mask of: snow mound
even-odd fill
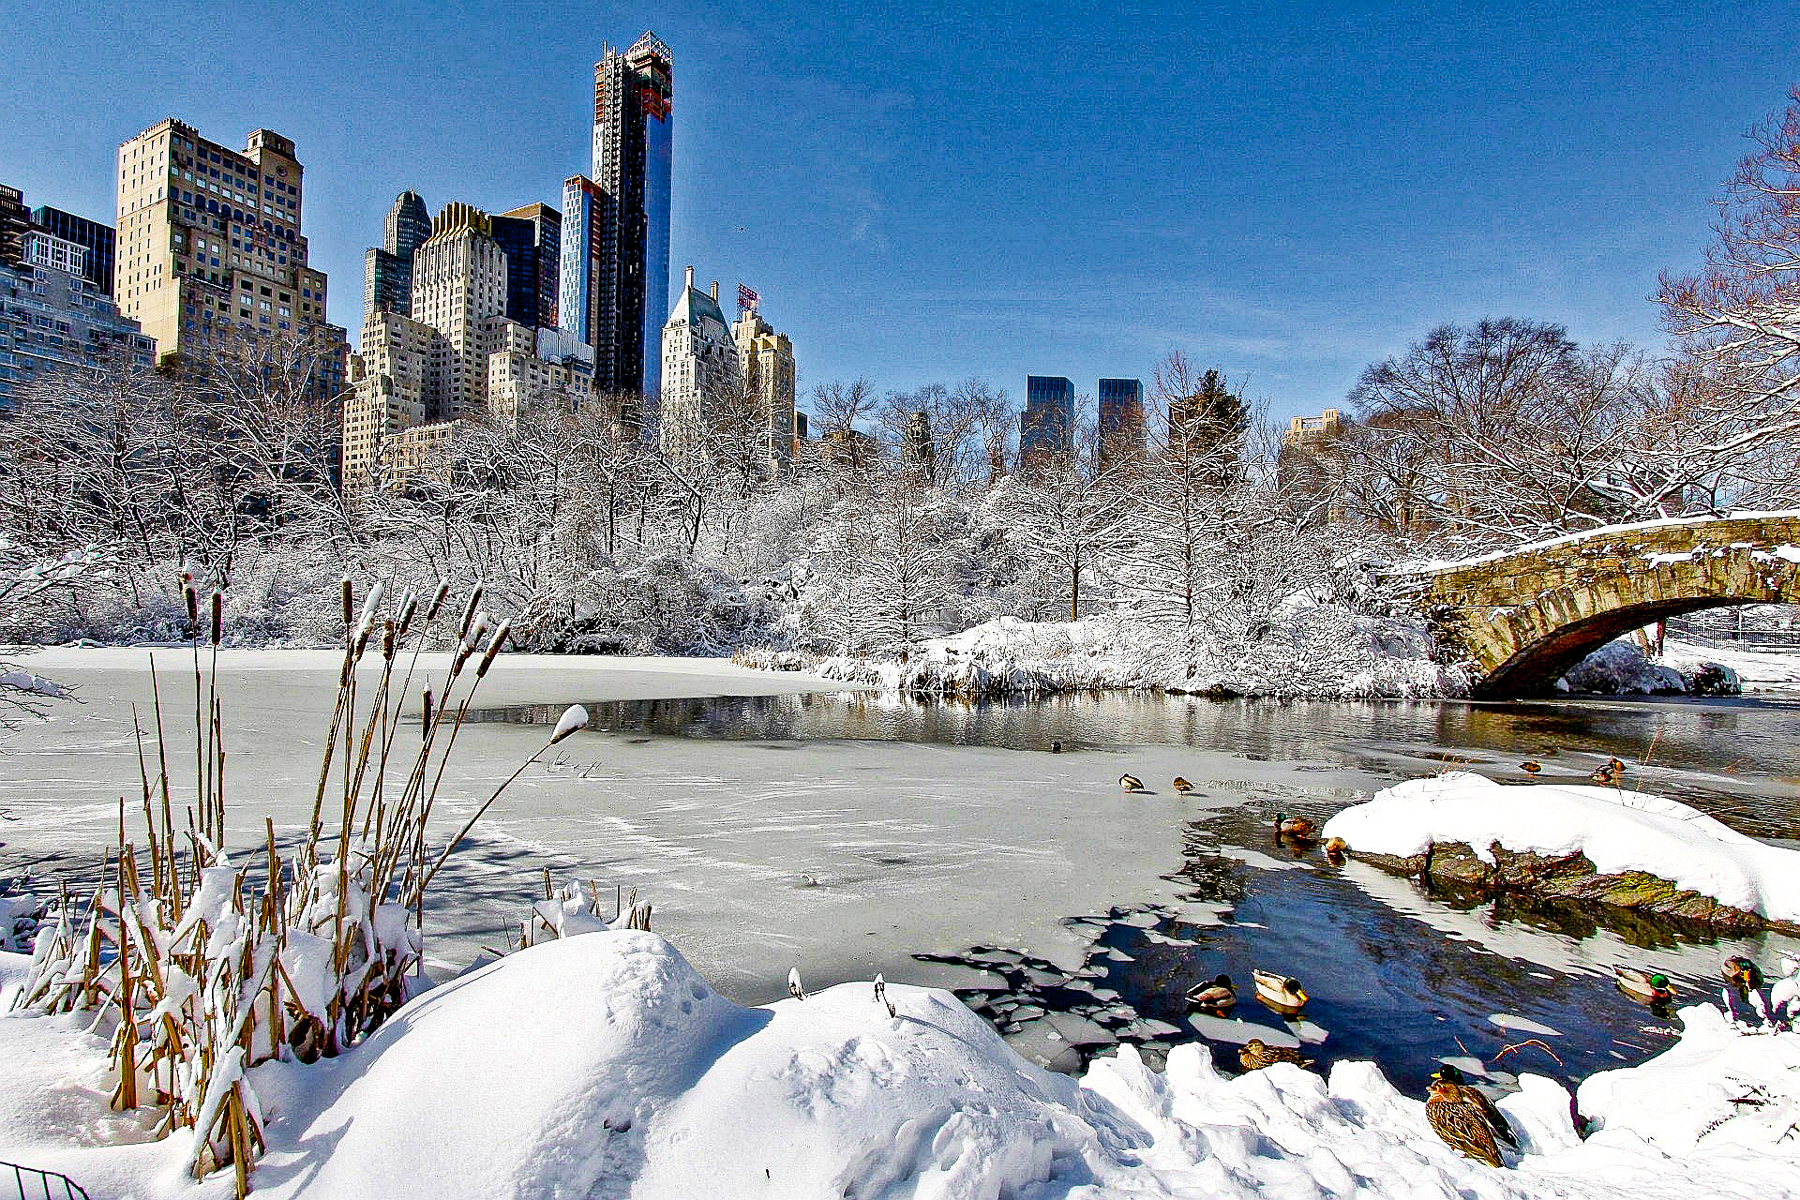
[[[1791,1129],[1800,1119],[1800,1092],[1793,1081],[1800,1080],[1800,1035],[1772,1035],[1766,1026],[1751,1030],[1732,1024],[1718,1008],[1698,1004],[1679,1011],[1685,1031],[1677,1043],[1644,1067],[1599,1073],[1582,1082],[1577,1093],[1578,1107],[1589,1115],[1598,1131],[1588,1140],[1591,1147],[1611,1146],[1633,1156],[1668,1155],[1724,1156],[1739,1151],[1776,1155],[1782,1142],[1793,1144]],[[1654,1078],[1658,1086],[1645,1087],[1645,1077]]]
[[[906,1196],[998,1195],[1061,1171],[1094,1141],[1092,1132],[1075,1111],[1074,1081],[1039,1071],[1011,1054],[994,1032],[947,993],[891,985],[894,1019],[866,985],[845,985],[762,1009],[742,1009],[718,996],[667,941],[646,932],[590,933],[541,944],[428,993],[327,1069],[343,1082],[333,1095],[283,1123],[278,1144],[258,1172],[258,1193],[281,1194],[287,1182],[338,1198],[623,1195],[635,1179],[637,1196],[841,1195],[853,1179],[861,1196],[904,1184]],[[311,1150],[331,1146],[321,1162]]]
[[[1763,844],[1682,803],[1645,793],[1593,786],[1547,785],[1505,786],[1470,772],[1456,772],[1406,782],[1379,792],[1369,801],[1341,811],[1324,825],[1323,836],[1341,838],[1356,851],[1405,857],[1422,853],[1433,843],[1465,843],[1486,861],[1493,862],[1490,846],[1551,856],[1583,852],[1601,875],[1641,870],[1725,904],[1781,921],[1800,921],[1800,852]]]

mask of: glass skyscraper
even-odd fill
[[[79,245],[89,250],[83,276],[101,292],[109,296],[113,295],[115,260],[115,232],[112,226],[75,215],[50,206],[37,206],[32,213],[32,226],[64,241]]]
[[[1074,388],[1067,377],[1028,376],[1026,409],[1021,419],[1020,456],[1021,466],[1028,469],[1041,464],[1048,458],[1068,455],[1073,449]]]
[[[561,239],[561,213],[547,205],[535,203],[492,217],[492,235],[506,253],[508,269],[507,317],[533,328],[556,328],[557,320]]]
[[[595,348],[595,388],[602,393],[642,394],[647,398],[642,420],[653,425],[655,397],[660,388],[661,331],[669,315],[669,229],[672,177],[671,54],[664,43],[649,31],[623,54],[610,47],[595,68],[592,180],[577,175],[565,182],[559,316],[562,327]]]
[[[1098,381],[1097,400],[1097,432],[1099,444],[1100,465],[1103,469],[1122,459],[1140,455],[1145,451],[1145,427],[1142,403],[1142,385],[1139,379],[1102,378]]]
[[[384,223],[384,245],[379,248],[369,248],[365,255],[365,316],[382,310],[410,316],[411,270],[414,253],[431,234],[431,221],[429,212],[421,196],[413,190],[407,190],[399,195],[387,214]]]

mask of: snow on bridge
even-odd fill
[[[1672,519],[1605,527],[1463,561],[1402,568],[1391,574],[1418,582],[1417,606],[1429,618],[1445,654],[1475,666],[1479,696],[1515,696],[1547,693],[1561,675],[1591,651],[1634,628],[1697,610],[1734,605],[1800,602],[1800,510]]]

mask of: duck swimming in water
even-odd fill
[[[1237,1000],[1234,984],[1227,974],[1219,974],[1209,983],[1199,984],[1188,990],[1185,998],[1191,1006],[1218,1012],[1233,1007]]]
[[[1257,999],[1267,1006],[1284,1015],[1295,1013],[1302,1009],[1309,998],[1304,989],[1296,979],[1253,968],[1253,981]]]
[[[1285,838],[1298,842],[1311,842],[1317,840],[1318,828],[1315,822],[1303,817],[1290,817],[1284,813],[1276,813],[1274,821],[1277,838]]]
[[[1646,1004],[1657,1005],[1669,1002],[1675,995],[1675,990],[1667,976],[1661,973],[1655,973],[1614,965],[1617,986],[1630,997]]]

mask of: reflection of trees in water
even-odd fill
[[[1194,901],[1237,904],[1246,896],[1248,868],[1242,861],[1218,852],[1214,838],[1206,827],[1207,822],[1197,821],[1185,824],[1182,831],[1182,865],[1163,878],[1188,885],[1189,890],[1182,899]]]
[[[821,693],[812,695],[596,702],[589,705],[592,727],[660,734],[753,739],[845,738],[967,744],[1047,751],[1054,740],[1071,750],[1139,745],[1191,745],[1258,759],[1311,762],[1379,762],[1384,770],[1403,765],[1405,756],[1468,763],[1510,782],[1526,782],[1512,767],[1519,759],[1536,758],[1546,767],[1542,780],[1584,783],[1594,764],[1613,754],[1628,762],[1627,783],[1681,797],[1749,831],[1772,836],[1800,829],[1800,798],[1785,781],[1800,774],[1800,756],[1790,735],[1794,707],[1780,702],[1549,701],[1494,704],[1413,701],[1365,702],[1222,700],[1141,693],[1067,694],[1033,699],[931,700],[882,694]],[[552,724],[562,713],[560,703],[474,710],[470,720]],[[1694,779],[1693,770],[1725,778]]]

